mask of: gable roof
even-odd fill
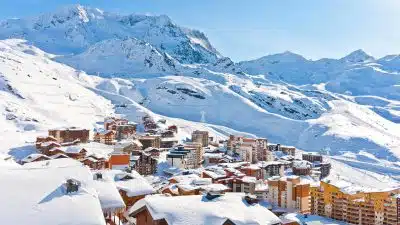
[[[46,159],[50,159],[51,158],[47,156],[42,154],[34,153],[35,154],[31,154],[22,159],[21,161],[25,163],[29,163],[34,161],[42,157]]]
[[[223,225],[228,219],[237,225],[254,224],[265,225],[280,224],[280,219],[265,207],[258,204],[252,205],[247,204],[247,202],[243,200],[244,194],[242,193],[227,193],[209,201],[205,196],[199,195],[180,196],[170,197],[163,195],[152,195],[146,196],[143,200],[138,202],[128,210],[128,215],[135,216],[142,207],[146,207],[154,220],[158,220],[165,219],[168,224],[179,225],[184,225],[188,224],[195,225],[201,225],[205,224],[210,225]]]
[[[88,168],[81,166],[69,166],[67,167],[50,167],[30,169],[32,168],[4,169],[0,170],[0,194],[0,202],[8,202],[0,207],[2,214],[2,223],[7,224],[19,224],[42,225],[60,224],[79,225],[83,224],[98,225],[105,225],[104,217],[102,211],[97,192],[91,184],[91,174]],[[72,178],[81,182],[81,186],[76,193],[66,193],[64,184],[68,178]]]
[[[129,197],[151,194],[155,193],[155,190],[145,178],[135,171],[131,171],[131,173],[124,172],[119,170],[100,170],[102,171],[97,171],[103,174],[103,178],[110,180],[113,180],[117,188],[126,192],[126,195]],[[131,178],[132,179],[122,179],[120,178],[125,177],[127,176]]]

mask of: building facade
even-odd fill
[[[53,137],[58,140],[56,141],[59,143],[72,142],[78,140],[84,143],[88,142],[89,138],[89,130],[75,127],[68,127],[66,128],[52,129],[48,131],[48,135]]]
[[[116,132],[112,130],[106,130],[104,131],[100,131],[95,133],[93,140],[96,142],[102,143],[108,145],[112,145],[116,143],[115,138]]]
[[[263,178],[266,179],[270,178],[271,177],[277,176],[281,177],[284,176],[285,166],[285,164],[281,162],[277,161],[271,161],[267,162],[264,162],[260,164],[260,166],[262,169]]]
[[[303,153],[302,155],[302,159],[310,162],[322,162],[323,160],[323,156],[320,154],[316,152],[306,152],[308,153]]]
[[[157,160],[153,158],[151,154],[143,151],[133,151],[132,154],[130,161],[131,159],[131,168],[138,172],[141,175],[151,175],[155,173],[157,168]]]
[[[272,153],[269,151],[267,139],[261,138],[256,139],[254,138],[245,138],[245,137],[230,135],[227,145],[227,149],[233,152],[238,154],[244,162],[245,161],[255,163],[259,161],[267,161],[272,160]]]
[[[202,147],[207,147],[209,144],[209,135],[208,131],[203,131],[197,130],[192,133],[192,142],[201,143],[202,145]]]
[[[390,191],[374,192],[364,192],[360,191],[354,192],[348,192],[338,187],[323,181],[321,181],[319,187],[311,187],[311,213],[314,214],[331,218],[338,220],[344,221],[351,224],[372,225],[388,225],[399,224],[399,198],[398,196],[400,189],[395,189]]]
[[[142,144],[143,149],[145,149],[149,147],[158,148],[160,148],[161,140],[161,136],[157,135],[148,135],[144,136],[140,136],[138,139]]]
[[[276,177],[268,179],[268,200],[274,207],[278,207],[285,208],[298,211],[302,213],[310,213],[310,184],[301,182],[300,177],[296,176],[291,176],[289,177],[281,177],[283,178]]]

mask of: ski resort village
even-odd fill
[[[139,225],[158,224],[296,224],[314,224],[323,221],[339,225],[341,221],[353,224],[396,224],[400,216],[400,188],[370,189],[359,187],[341,180],[333,180],[329,178],[332,168],[329,157],[325,152],[302,152],[291,146],[270,143],[267,138],[253,138],[236,135],[231,135],[225,139],[211,134],[207,131],[195,130],[191,133],[191,137],[184,140],[180,138],[180,126],[165,119],[156,120],[148,115],[144,115],[138,123],[119,117],[106,117],[103,122],[97,123],[104,125],[94,129],[74,127],[61,127],[48,130],[48,135],[36,137],[34,145],[36,151],[17,161],[7,158],[3,159],[1,174],[3,201],[10,201],[12,207],[6,207],[4,216],[5,221],[20,224],[57,224],[61,223],[74,224],[135,224]],[[18,215],[22,206],[25,216]]]
[[[123,15],[81,5],[70,5],[29,17],[5,19],[0,22],[0,224],[25,225],[322,225],[400,225],[400,54],[376,58],[359,49],[338,59],[311,60],[289,51],[252,60],[235,62],[218,52],[203,32],[178,25],[166,15],[131,14]]]

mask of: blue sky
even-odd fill
[[[400,0],[334,0],[330,1],[312,0],[250,0],[204,0],[200,1],[178,0],[89,0],[82,1],[64,0],[0,0],[0,19],[15,17],[33,16],[43,12],[48,12],[56,9],[62,5],[78,3],[125,14],[134,13],[166,14],[174,20],[177,24],[202,30],[209,38],[212,43],[223,55],[231,57],[234,61],[253,59],[264,55],[282,52],[287,50],[301,54],[307,58],[316,59],[326,57],[339,58],[357,49],[362,49],[376,57],[391,54],[400,53]]]

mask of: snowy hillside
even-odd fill
[[[103,115],[116,112],[127,115],[131,120],[136,120],[139,113],[146,113],[171,118],[184,126],[203,126],[222,137],[236,130],[266,137],[272,142],[278,142],[311,151],[317,151],[329,147],[331,154],[340,155],[347,152],[355,153],[366,152],[380,158],[390,157],[395,160],[400,158],[400,81],[398,56],[389,56],[376,60],[360,49],[341,59],[324,59],[313,61],[290,52],[266,56],[256,60],[236,63],[218,53],[202,32],[177,26],[166,16],[118,15],[79,5],[66,7],[58,11],[31,18],[0,21],[0,38],[16,37],[26,39],[29,44],[13,40],[3,41],[0,53],[4,62],[1,66],[3,95],[10,96],[1,107],[6,119],[2,123],[24,130],[39,130],[47,125],[80,123],[93,126]],[[70,107],[73,113],[66,110],[57,111],[62,105]],[[203,114],[208,124],[198,124]],[[187,128],[187,132],[181,137],[188,135],[192,128]],[[85,74],[101,75],[102,78]],[[31,117],[26,122],[24,115]]]
[[[321,111],[315,114],[316,119],[292,119],[276,113],[272,113],[250,99],[238,94],[227,86],[209,80],[187,77],[172,76],[168,77],[154,78],[127,81],[122,79],[104,80],[98,84],[97,88],[125,96],[157,113],[171,117],[176,117],[194,121],[200,121],[202,111],[208,123],[223,125],[238,130],[244,131],[268,138],[270,141],[294,145],[302,149],[318,151],[323,148],[331,147],[331,154],[339,154],[346,151],[357,152],[364,150],[384,159],[389,155],[400,156],[400,138],[398,133],[399,125],[384,119],[365,106],[361,106],[343,99],[327,100],[325,95],[315,97],[309,97],[297,92],[291,91],[292,95],[286,94],[284,99],[278,95],[273,97],[276,106],[275,111],[284,109],[284,103],[292,107],[296,106],[294,97],[302,96],[308,107],[320,107]],[[263,94],[274,96],[268,92],[274,89],[279,89],[278,93],[286,91],[285,87],[276,85],[266,89]]]
[[[0,105],[1,120],[0,139],[3,145],[0,154],[10,154],[18,158],[22,158],[34,151],[33,143],[37,135],[47,134],[47,129],[62,126],[77,126],[91,129],[96,127],[98,122],[104,121],[104,117],[119,113],[133,121],[138,121],[144,114],[149,114],[157,119],[162,118],[167,119],[167,124],[176,124],[179,128],[179,139],[185,139],[190,137],[192,131],[198,129],[207,130],[217,139],[226,139],[227,135],[232,133],[240,135],[252,135],[236,131],[226,127],[197,123],[176,118],[170,118],[158,115],[145,108],[127,97],[99,90],[94,87],[100,82],[104,82],[102,78],[88,75],[82,71],[78,71],[68,66],[52,61],[53,55],[44,52],[37,48],[27,44],[24,40],[11,39],[0,41]],[[124,107],[117,107],[123,104],[127,105]]]

